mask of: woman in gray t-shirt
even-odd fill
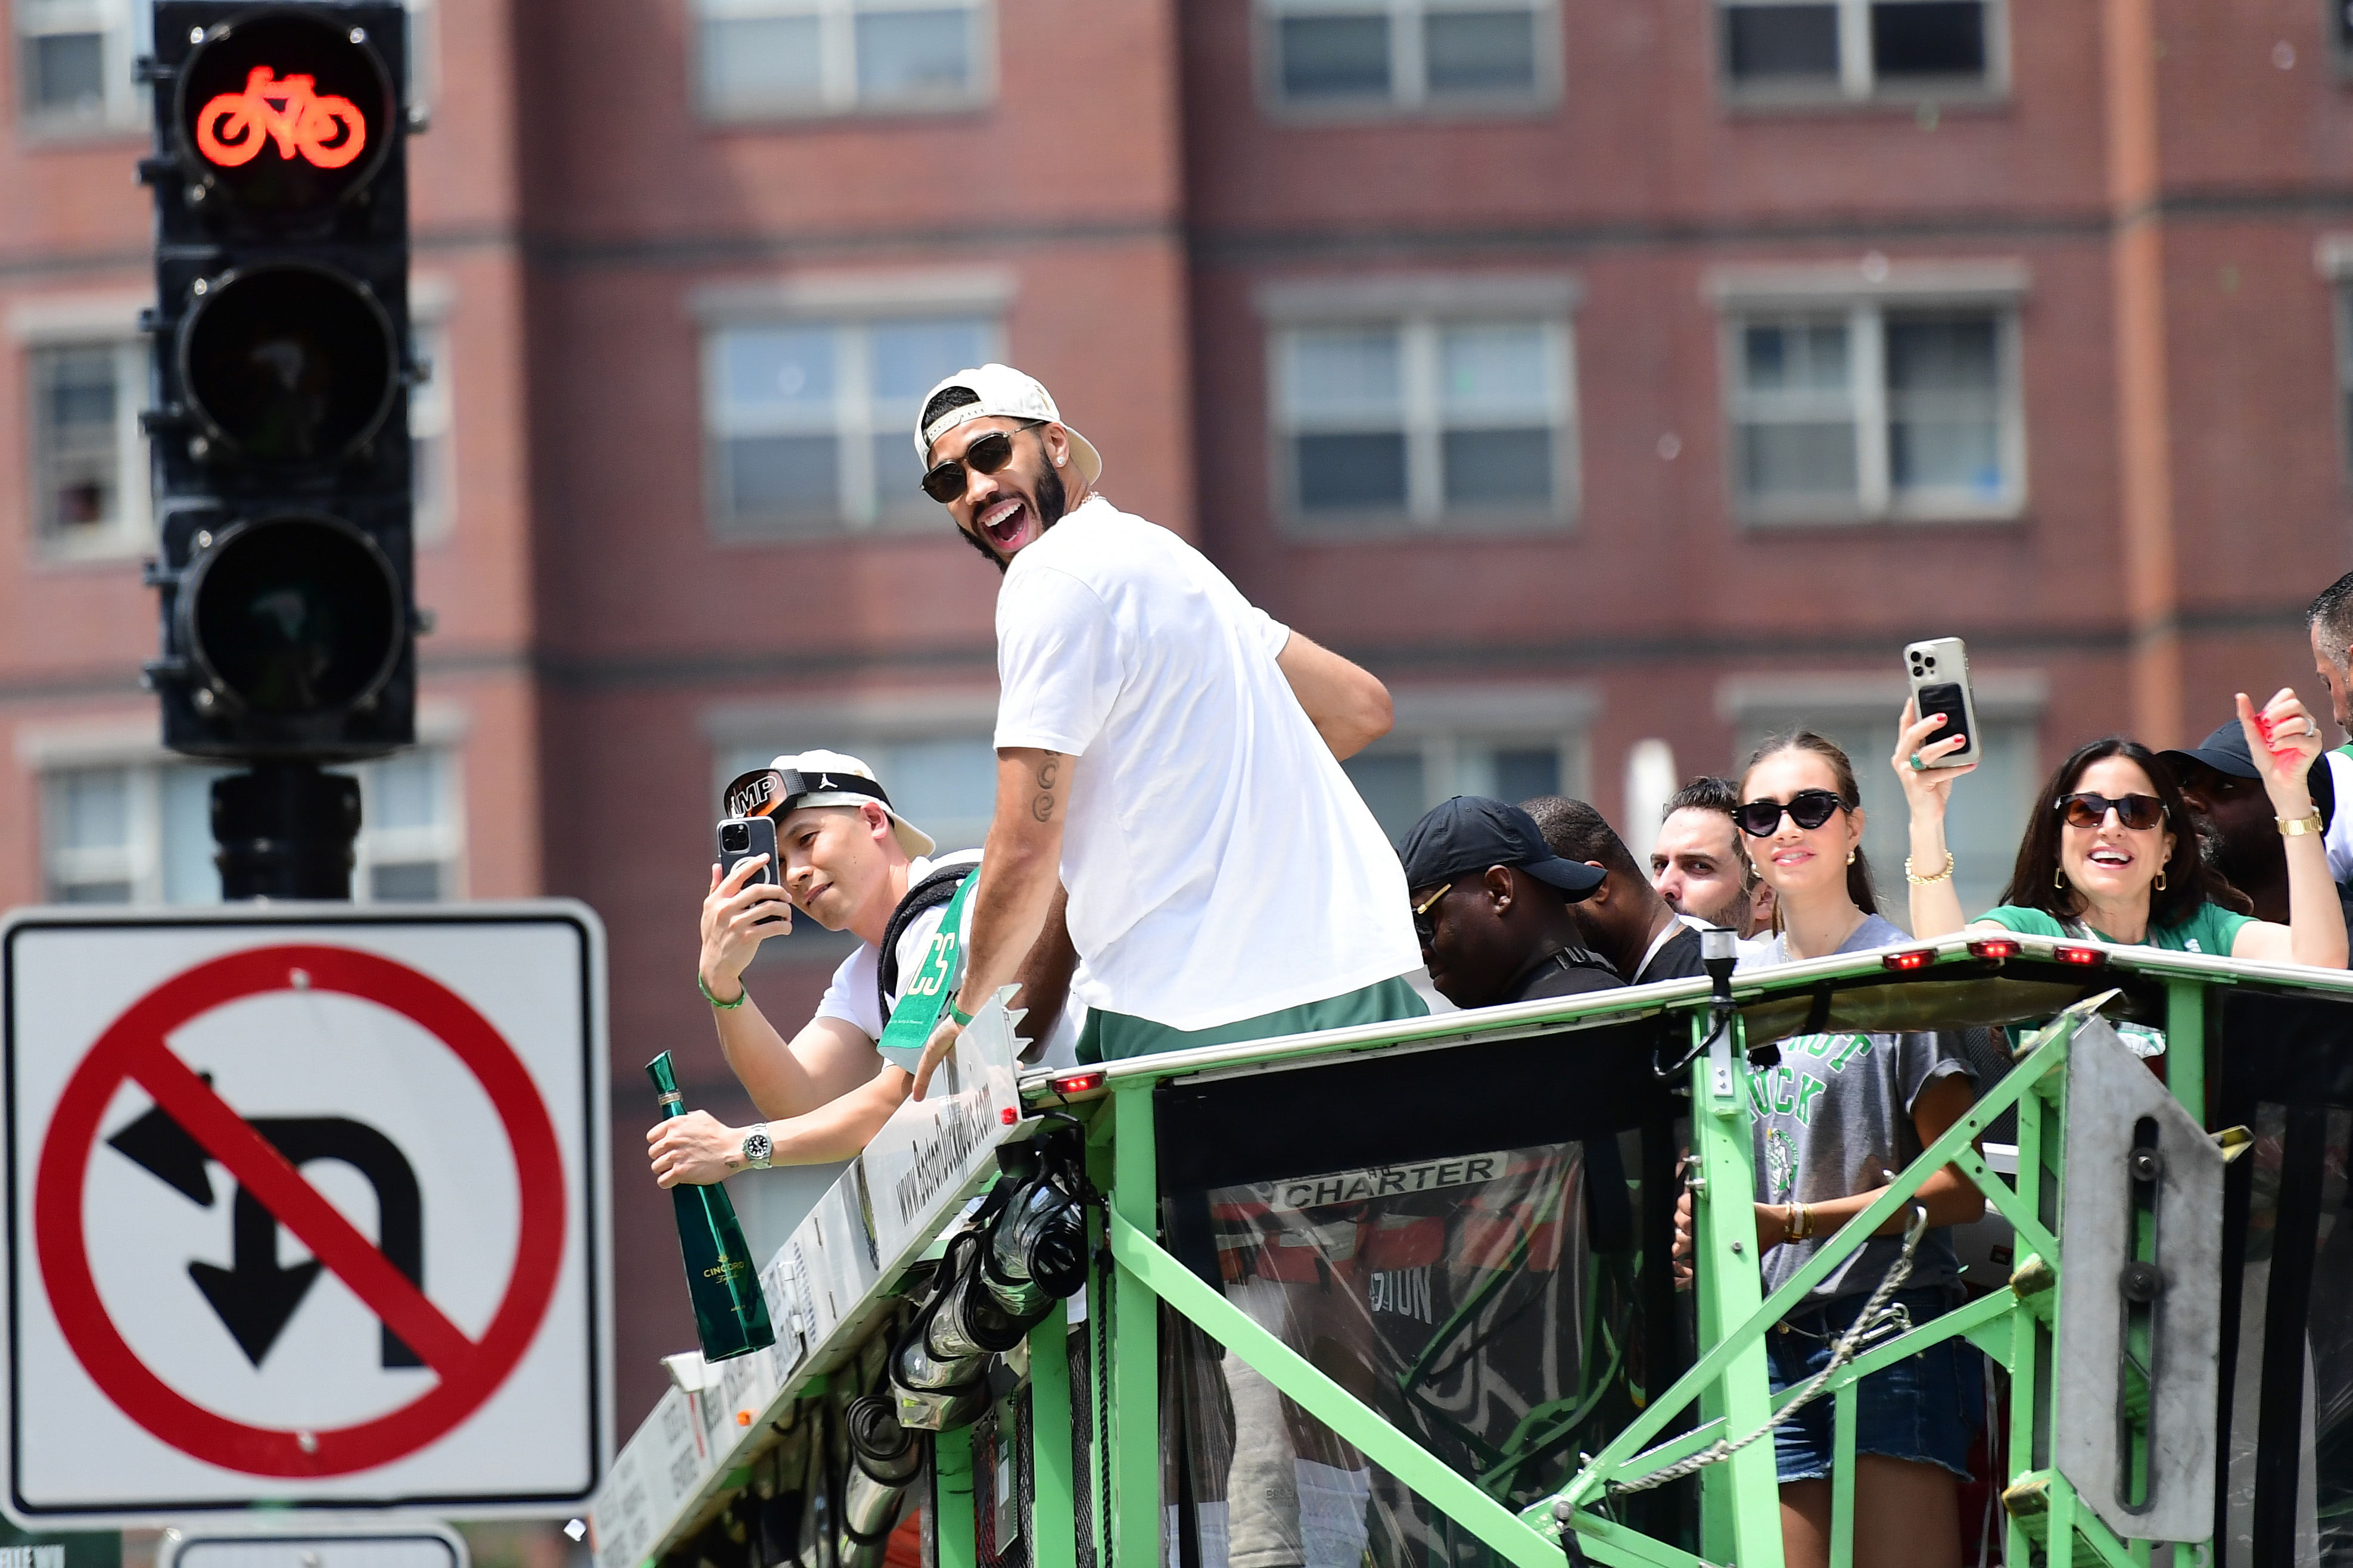
[[[1780,1064],[1749,1076],[1757,1174],[1756,1212],[1764,1287],[1768,1293],[1801,1268],[1815,1247],[1873,1202],[1898,1172],[1966,1112],[1976,1097],[1969,1068],[1934,1034],[1820,1034],[1780,1041]],[[1743,771],[1738,816],[1745,850],[1777,898],[1777,931],[1742,944],[1742,969],[1861,951],[1907,940],[1880,915],[1860,846],[1864,822],[1850,760],[1827,738],[1802,731],[1767,741]],[[1963,1341],[1947,1341],[1862,1381],[1857,1389],[1855,1563],[1957,1568],[1963,1557],[1956,1477],[1966,1475],[1968,1447],[1983,1403],[1979,1354]],[[1828,1363],[1833,1341],[1852,1324],[1901,1249],[1899,1219],[1834,1270],[1766,1337],[1775,1392],[1804,1383]],[[1826,1563],[1830,1535],[1832,1404],[1827,1398],[1811,1404],[1775,1433],[1786,1560],[1794,1566]],[[1947,1166],[1919,1190],[1931,1219],[1905,1288],[1894,1296],[1916,1324],[1958,1304],[1957,1266],[1947,1226],[1980,1217],[1983,1197],[1959,1170]]]

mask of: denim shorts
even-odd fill
[[[1968,1449],[1983,1414],[1982,1356],[1973,1344],[1958,1337],[1943,1341],[1863,1379],[1856,1388],[1855,1450],[1904,1460],[1934,1464],[1967,1478]],[[1856,1295],[1792,1313],[1766,1334],[1773,1393],[1803,1384],[1830,1363],[1835,1339],[1860,1315],[1867,1296]],[[1782,1483],[1830,1478],[1832,1470],[1835,1395],[1825,1393],[1799,1411],[1774,1433],[1778,1479]],[[1905,1307],[1916,1326],[1959,1305],[1962,1292],[1957,1284],[1897,1291],[1893,1300]]]

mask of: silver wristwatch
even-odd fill
[[[740,1148],[747,1169],[763,1170],[772,1167],[773,1142],[765,1126],[765,1122],[746,1131]]]

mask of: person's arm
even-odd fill
[[[1916,1191],[1916,1202],[1926,1208],[1931,1227],[1971,1223],[1983,1216],[1984,1194],[1958,1166],[1948,1164],[1930,1175]],[[1966,1074],[1953,1073],[1925,1085],[1915,1097],[1912,1112],[1916,1132],[1924,1148],[1943,1135],[1977,1100],[1974,1085]],[[1888,1189],[1885,1184],[1852,1194],[1808,1205],[1814,1237],[1828,1237],[1871,1205]],[[1760,1203],[1755,1205],[1760,1253],[1784,1242],[1793,1213],[1792,1205]],[[1901,1234],[1911,1217],[1907,1207],[1900,1210],[1873,1234],[1882,1236]]]
[[[1395,720],[1389,695],[1382,682],[1366,671],[1293,630],[1276,661],[1305,712],[1335,757],[1344,761],[1390,731]]]
[[[2242,927],[2232,942],[2232,957],[2341,969],[2348,965],[2348,938],[2342,910],[2329,870],[2326,842],[2319,833],[2303,833],[2282,839],[2288,875],[2290,920],[2286,926],[2255,921]],[[2278,819],[2290,822],[2309,818],[2315,810],[2306,777],[2322,748],[2319,728],[2291,689],[2282,689],[2264,708],[2261,718],[2272,730],[2267,742],[2247,695],[2237,694],[2237,708],[2252,756]]]
[[[1067,1005],[1070,988],[1077,964],[1077,954],[1067,928],[1067,892],[1058,879],[1043,929],[1022,962],[1015,978],[1020,988],[1015,1004],[1027,1011],[1020,1026],[1032,1045],[1025,1058],[1033,1060],[1041,1055]]]
[[[737,1006],[712,1008],[718,1037],[728,1064],[765,1117],[786,1118],[806,1113],[868,1082],[881,1065],[871,1037],[848,1021],[820,1015],[786,1043],[752,998]],[[745,881],[765,858],[763,855],[742,863],[723,881],[715,865],[702,916],[699,973],[704,990],[723,1003],[746,995],[742,975],[766,937],[789,932],[792,907],[773,885]]]
[[[1910,865],[1913,873],[1934,880],[1908,883],[1912,934],[1924,941],[1962,931],[1966,919],[1948,868],[1953,862],[1944,828],[1954,783],[1977,764],[1941,768],[1932,765],[1939,759],[1968,743],[1966,735],[1935,739],[1947,721],[1941,713],[1920,719],[1914,700],[1907,700],[1900,720],[1898,742],[1891,763],[1906,798],[1910,820]],[[1915,755],[1930,766],[1915,769],[1910,763]]]
[[[1976,1101],[1975,1087],[1965,1074],[1954,1073],[1929,1082],[1915,1095],[1912,1112],[1915,1130],[1924,1148],[1941,1137]],[[1931,1227],[1971,1223],[1983,1216],[1984,1194],[1957,1165],[1947,1165],[1931,1175],[1917,1190],[1916,1200],[1926,1208]],[[1807,1205],[1811,1218],[1811,1239],[1830,1237],[1888,1190],[1883,1184],[1862,1192]],[[1679,1198],[1675,1219],[1674,1275],[1679,1289],[1690,1284],[1694,1230],[1691,1195],[1687,1190]],[[1760,1254],[1785,1242],[1794,1210],[1785,1204],[1754,1204]],[[1900,1210],[1873,1234],[1900,1235],[1911,1218],[1908,1210]]]
[[[887,1065],[864,1084],[803,1115],[765,1122],[772,1142],[771,1163],[776,1166],[818,1164],[848,1159],[860,1152],[905,1099],[911,1079],[903,1070]],[[745,1167],[741,1147],[748,1129],[729,1127],[702,1110],[661,1121],[649,1132],[649,1154],[659,1185],[714,1184]]]
[[[1044,929],[1060,889],[1060,860],[1071,774],[1080,759],[1054,752],[1022,747],[1000,749],[996,813],[985,844],[962,983],[951,1006],[969,1016],[1002,986],[1018,980],[1023,963]],[[934,1071],[953,1047],[962,1027],[944,1009],[914,1074],[913,1096],[923,1100]]]

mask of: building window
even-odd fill
[[[454,426],[450,383],[449,341],[447,330],[438,321],[412,325],[412,355],[428,370],[425,380],[412,385],[408,393],[408,425],[411,442],[413,531],[418,542],[432,542],[447,535],[455,514],[456,490],[451,448]]]
[[[1588,794],[1586,733],[1596,703],[1582,689],[1546,687],[1523,690],[1507,688],[1435,689],[1400,688],[1393,697],[1398,721],[1389,734],[1342,765],[1390,841],[1398,842],[1426,810],[1457,795],[1481,795],[1515,803],[1544,794]]]
[[[965,109],[986,100],[990,92],[991,17],[986,0],[698,0],[699,84],[703,113],[714,120],[733,121],[862,111],[920,111]]]
[[[1441,110],[1526,106],[1558,95],[1556,11],[1550,0],[1261,0],[1269,96],[1281,108],[1294,110]]]
[[[1730,324],[1732,454],[1736,489],[1744,515],[1757,521],[1827,521],[1896,517],[1966,518],[2014,516],[2023,504],[2022,435],[2015,312],[1997,307],[1892,306],[1872,301],[1834,310],[1816,307],[1736,315]]]
[[[38,134],[142,130],[148,123],[148,89],[132,79],[132,61],[152,49],[153,7],[143,0],[13,0],[20,121]]]
[[[911,439],[922,399],[943,377],[997,356],[998,331],[992,321],[961,316],[836,321],[800,321],[723,327],[706,338],[706,403],[710,446],[710,487],[715,527],[729,534],[769,537],[897,526],[939,526],[941,509],[918,489],[922,470]]]
[[[43,552],[66,556],[118,555],[144,548],[149,531],[147,447],[137,423],[146,368],[143,351],[132,342],[98,342],[41,345],[29,350],[34,531]]]
[[[1736,95],[1746,98],[1820,100],[1984,93],[2001,89],[2003,0],[1719,0],[1725,76]]]
[[[1529,521],[1564,522],[1576,510],[1573,343],[1565,321],[1413,319],[1298,326],[1276,334],[1274,377],[1287,513],[1303,524],[1449,526]]]
[[[210,784],[232,770],[167,759],[58,768],[43,780],[43,841],[47,897],[58,903],[205,904],[221,901],[210,820]],[[361,780],[364,828],[355,844],[354,900],[379,902],[449,899],[461,894],[462,837],[452,753],[429,747],[347,769]]]

